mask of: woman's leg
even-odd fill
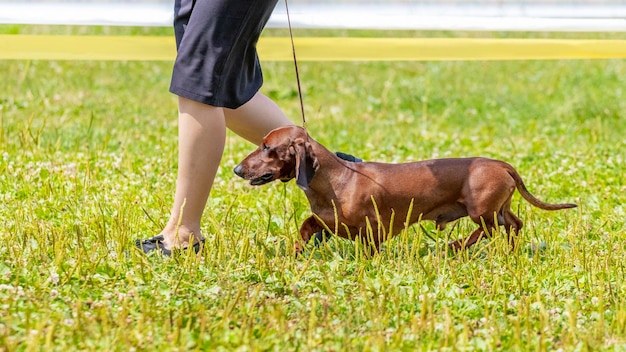
[[[263,138],[267,133],[276,128],[293,124],[273,101],[261,93],[257,93],[252,99],[242,106],[236,109],[224,109],[227,127],[240,136],[256,145],[260,144]]]
[[[203,238],[200,229],[201,218],[224,150],[226,124],[237,133],[257,145],[270,130],[281,126],[293,124],[282,112],[272,100],[258,92],[250,101],[237,109],[225,109],[196,102],[179,96],[179,133],[178,174],[173,205],[168,223],[161,233],[164,237],[163,244],[168,249],[175,247],[185,247]]]
[[[165,248],[180,247],[185,247],[203,237],[200,231],[200,222],[224,149],[226,129],[223,109],[196,102],[185,98],[179,97],[178,173],[174,201],[168,223],[161,233],[164,238],[163,243]]]

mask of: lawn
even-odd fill
[[[525,223],[514,252],[500,235],[456,256],[446,250],[446,242],[468,234],[474,227],[467,218],[439,233],[427,222],[411,227],[384,245],[380,254],[369,259],[353,242],[334,238],[318,248],[308,245],[303,256],[295,257],[293,249],[300,222],[309,215],[308,202],[294,182],[253,187],[233,174],[232,168],[256,147],[231,134],[202,224],[208,241],[199,256],[185,252],[167,259],[157,255],[146,256],[134,249],[134,240],[157,234],[166,221],[175,186],[177,146],[176,99],[168,91],[171,68],[170,62],[0,61],[0,171],[0,351],[147,350],[317,350],[321,351],[416,350],[626,350],[626,165],[626,60],[566,60],[556,61],[409,62],[300,62],[308,132],[325,146],[373,161],[400,162],[442,157],[486,156],[505,160],[517,168],[532,193],[550,203],[578,203],[578,208],[550,213],[533,207],[516,195],[512,207]],[[264,62],[264,93],[272,98],[300,125],[300,107],[292,62]],[[172,34],[166,30],[0,26],[0,33]],[[515,33],[471,34],[466,35],[537,37],[545,34]],[[460,33],[406,33],[401,35],[464,36]],[[582,37],[619,38],[611,35],[578,34]],[[284,31],[271,31],[266,35],[285,35]],[[341,32],[337,35],[373,35]],[[551,37],[574,37],[571,33]]]

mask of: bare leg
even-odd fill
[[[273,101],[261,93],[257,93],[250,101],[237,109],[224,109],[224,113],[226,117],[226,124],[228,128],[240,136],[256,145],[260,144],[264,136],[272,130],[276,128],[293,124]]]
[[[224,150],[226,127],[232,128],[234,132],[255,143],[259,143],[269,131],[280,126],[293,124],[282,112],[273,101],[258,92],[253,99],[237,109],[226,109],[210,106],[180,97],[179,102],[179,140],[178,173],[174,202],[168,223],[161,233],[164,237],[163,244],[168,250],[174,247],[186,247],[203,237],[200,231],[201,218]]]
[[[196,102],[179,96],[179,131],[178,174],[174,201],[169,220],[161,234],[164,236],[164,244],[166,248],[179,247],[185,247],[191,243],[202,238],[200,231],[200,221],[220,162],[224,147],[226,130],[223,109]]]

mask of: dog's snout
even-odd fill
[[[238,164],[233,170],[236,175],[240,177],[243,177],[244,170],[241,164]]]

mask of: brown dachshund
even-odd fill
[[[514,237],[524,224],[510,209],[512,196],[516,188],[530,204],[545,210],[556,210],[576,207],[576,204],[551,204],[540,201],[529,193],[516,170],[506,162],[484,158],[449,158],[397,164],[370,162],[355,163],[342,160],[308,135],[305,129],[293,125],[273,130],[264,138],[263,143],[233,170],[237,175],[249,181],[251,185],[260,185],[276,180],[287,181],[295,178],[297,184],[305,193],[314,215],[306,219],[300,229],[301,238],[306,244],[314,234],[325,229],[344,238],[355,239],[358,235],[377,250],[383,241],[399,232],[409,225],[421,220],[434,220],[438,230],[443,230],[448,223],[468,215],[479,227],[467,237],[450,243],[452,250],[458,250],[469,247],[481,239],[485,234],[490,235],[499,224],[505,226],[510,245],[514,247]],[[302,250],[298,244],[297,251]]]

